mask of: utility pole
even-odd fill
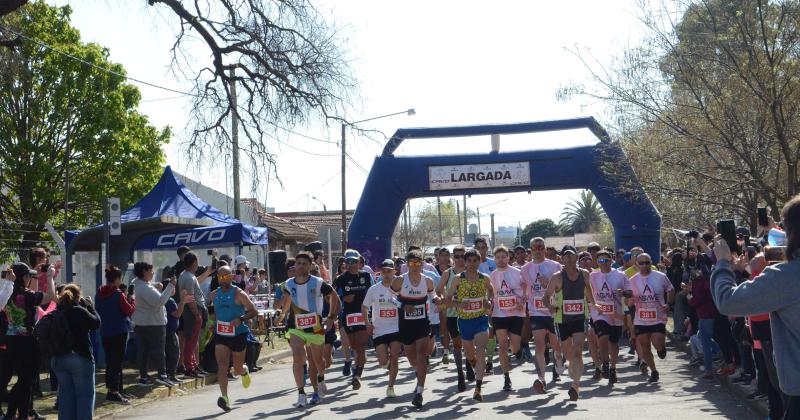
[[[492,248],[496,247],[495,246],[495,233],[494,214],[490,214],[490,225],[491,229],[490,240]]]
[[[442,234],[443,228],[442,223],[441,204],[441,200],[439,196],[437,196],[437,210],[438,216],[439,238],[439,246],[443,246],[443,232]]]
[[[64,160],[65,175],[64,200],[64,234],[65,238],[68,227],[68,220],[70,179],[69,165],[71,150],[71,144],[70,140],[71,136],[71,123],[69,119],[72,115],[72,108],[68,106],[68,113],[69,111],[66,135],[66,148]]]
[[[461,217],[460,206],[459,202],[455,199],[457,214],[457,221],[459,228],[460,243],[464,244],[464,236],[466,232],[462,231]]]
[[[341,249],[342,255],[347,248],[347,233],[346,210],[346,176],[345,172],[346,168],[346,140],[345,136],[346,132],[346,126],[344,122],[341,125],[341,200],[342,204],[341,209]]]
[[[463,195],[463,210],[464,214],[463,221],[463,234],[462,243],[468,232],[467,229],[468,220],[467,222],[468,215],[467,206],[467,201],[466,195]]]
[[[241,205],[240,198],[239,157],[238,128],[238,116],[236,90],[235,73],[235,69],[230,69],[231,103],[232,110],[231,115],[231,129],[232,151],[233,180],[234,200],[234,217],[241,221],[240,207]]]

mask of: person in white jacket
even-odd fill
[[[134,273],[136,277],[133,283],[136,308],[131,318],[135,326],[134,331],[138,340],[138,363],[140,375],[139,384],[146,386],[156,383],[170,387],[176,385],[169,380],[166,373],[165,354],[165,342],[167,317],[164,304],[168,301],[174,290],[176,281],[173,277],[169,283],[162,292],[149,282],[154,278],[153,266],[145,262],[136,262],[134,266]],[[157,365],[158,377],[151,379],[148,375],[148,363],[150,359]]]

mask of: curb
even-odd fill
[[[95,419],[110,418],[118,414],[152,402],[158,400],[175,396],[186,395],[192,391],[217,384],[217,375],[212,373],[203,378],[198,378],[191,380],[186,380],[180,385],[170,388],[162,386],[154,388],[148,393],[147,398],[142,398],[135,400],[131,400],[131,404],[126,406],[119,406],[120,409],[103,414],[94,416]],[[276,361],[284,359],[292,355],[292,350],[286,350],[275,353],[262,356],[257,360],[259,365],[266,364],[271,360]]]
[[[768,402],[764,401],[755,400],[747,398],[748,394],[747,390],[731,382],[731,380],[727,377],[720,377],[715,375],[715,380],[725,389],[741,399],[746,405],[758,415],[764,418],[769,418]],[[688,355],[691,355],[688,342],[681,341],[674,338],[673,334],[668,334],[668,336],[673,345],[684,352]]]

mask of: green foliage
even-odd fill
[[[550,218],[533,221],[522,229],[520,234],[521,238],[521,244],[526,247],[528,247],[532,238],[537,237],[546,238],[544,237],[560,236],[560,231],[559,226]]]
[[[126,83],[124,77],[96,69],[29,41],[24,41],[14,49],[0,48],[0,156],[0,234],[0,248],[8,253],[33,246],[48,238],[42,232],[47,221],[58,227],[63,223],[65,160],[69,161],[70,185],[69,195],[70,209],[68,223],[72,228],[101,220],[101,199],[105,196],[120,196],[124,208],[132,204],[148,191],[157,180],[165,160],[162,148],[169,140],[170,129],[159,130],[150,125],[147,118],[136,111],[140,97],[138,89]],[[97,66],[121,74],[126,74],[121,65],[109,61],[109,51],[97,44],[81,42],[79,32],[70,25],[70,7],[50,7],[41,0],[29,4],[3,19],[2,24]],[[71,145],[67,157],[67,138]]]
[[[567,205],[562,213],[559,223],[562,227],[562,231],[566,230],[568,234],[579,233],[590,233],[599,231],[606,216],[599,202],[591,191],[586,190],[581,192],[579,199],[573,201]]]

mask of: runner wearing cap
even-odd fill
[[[310,253],[302,252],[295,257],[295,276],[287,280],[283,286],[283,309],[278,319],[279,324],[286,318],[287,335],[293,355],[293,373],[298,392],[298,401],[292,405],[299,408],[305,407],[307,402],[304,387],[304,368],[306,360],[306,346],[310,346],[312,358],[310,366],[311,381],[315,391],[311,402],[320,402],[327,390],[324,380],[325,364],[323,357],[323,350],[325,331],[333,328],[333,318],[329,317],[323,324],[322,318],[323,300],[329,300],[331,314],[338,313],[340,300],[332,287],[320,278],[309,275],[313,259]]]
[[[466,385],[463,366],[462,349],[462,342],[457,323],[458,319],[458,308],[445,298],[447,303],[446,318],[446,322],[442,322],[447,327],[447,334],[442,335],[442,342],[446,352],[449,345],[449,339],[453,340],[453,354],[457,370],[458,391],[462,392],[466,390]],[[442,274],[442,278],[436,290],[437,296],[444,297],[456,278],[466,269],[465,264],[465,254],[466,250],[463,245],[456,245],[453,249],[453,257],[454,265]],[[471,365],[467,364],[466,380],[472,381],[475,379],[473,370]]]
[[[572,383],[568,392],[571,401],[578,401],[580,380],[584,367],[582,359],[582,352],[585,335],[585,322],[588,317],[588,306],[593,304],[592,292],[589,283],[589,272],[583,269],[578,268],[576,264],[577,254],[575,248],[569,244],[562,247],[561,258],[564,268],[560,272],[553,275],[545,292],[544,301],[554,315],[554,319],[557,325],[563,351],[569,361],[569,373]],[[556,305],[553,305],[551,299],[554,294],[559,292]]]
[[[627,278],[622,272],[611,269],[612,258],[613,254],[608,250],[600,250],[597,255],[597,260],[600,270],[592,272],[590,276],[590,283],[595,303],[591,308],[594,329],[597,336],[599,348],[599,354],[602,364],[601,376],[608,379],[610,385],[617,382],[616,367],[619,351],[619,342],[622,332],[624,313],[623,296],[630,296],[630,291],[627,287]]]
[[[598,380],[602,377],[601,368],[602,363],[599,357],[598,341],[594,326],[594,317],[590,316],[588,320],[587,337],[589,352],[595,371],[593,379]],[[593,256],[590,252],[585,251],[578,253],[578,267],[591,273],[593,270]],[[590,315],[595,314],[593,313],[590,306]]]
[[[488,339],[489,320],[487,314],[491,314],[491,305],[493,294],[490,278],[477,270],[482,260],[476,250],[472,249],[465,252],[466,270],[454,279],[447,292],[446,299],[454,304],[458,309],[458,326],[463,342],[467,360],[473,367],[476,375],[476,387],[473,398],[478,401],[482,401],[481,389],[484,372],[486,344]]]
[[[648,382],[653,383],[659,381],[659,374],[656,368],[651,346],[655,347],[659,358],[664,359],[667,353],[665,341],[666,332],[667,312],[670,303],[674,301],[674,289],[667,276],[653,269],[651,256],[646,253],[640,253],[636,260],[640,272],[628,280],[627,289],[632,290],[632,299],[636,306],[634,321],[638,354],[646,365],[642,364],[642,373],[646,375],[648,366],[651,372]]]
[[[361,377],[366,360],[366,348],[368,340],[368,335],[366,331],[366,321],[361,310],[365,295],[372,284],[372,278],[369,273],[360,270],[360,255],[358,251],[349,248],[344,254],[347,270],[336,278],[333,283],[333,287],[343,300],[343,310],[339,320],[344,326],[351,347],[355,353],[355,366],[351,383],[354,390],[361,389]]]
[[[498,268],[491,273],[490,280],[493,291],[492,322],[499,344],[499,355],[500,363],[504,376],[504,382],[503,391],[508,392],[512,390],[512,386],[509,374],[511,368],[508,351],[510,344],[511,352],[516,355],[520,350],[520,344],[522,332],[523,320],[525,316],[525,304],[527,300],[527,290],[520,274],[520,270],[509,265],[510,256],[507,248],[501,245],[495,248],[493,253]]]
[[[522,278],[527,290],[527,309],[534,338],[535,346],[535,356],[534,360],[537,370],[538,377],[534,382],[533,387],[536,392],[543,393],[546,386],[545,378],[547,345],[545,340],[549,339],[554,351],[553,381],[557,381],[563,370],[563,360],[559,338],[555,333],[555,327],[553,317],[548,308],[548,304],[543,299],[552,275],[562,270],[558,262],[545,258],[546,248],[544,239],[540,237],[531,239],[532,261],[523,266],[521,273]]]
[[[362,304],[362,312],[367,322],[367,332],[373,337],[373,341],[380,366],[389,370],[388,386],[386,392],[388,398],[396,397],[393,387],[398,373],[398,360],[401,348],[401,343],[398,322],[398,315],[399,303],[391,289],[392,282],[395,278],[395,265],[391,259],[385,259],[381,265],[380,282],[369,288]],[[371,318],[368,316],[371,308]]]
[[[423,256],[421,250],[411,250],[407,255],[407,265],[409,271],[402,276],[394,279],[391,286],[392,291],[399,294],[397,299],[401,304],[399,315],[399,328],[400,338],[404,346],[404,352],[409,362],[415,369],[417,381],[412,404],[420,408],[423,403],[423,393],[427,370],[427,358],[429,354],[429,346],[430,322],[428,318],[427,303],[429,298],[434,298],[433,303],[438,305],[439,299],[435,294],[433,280],[423,274],[422,269]]]

